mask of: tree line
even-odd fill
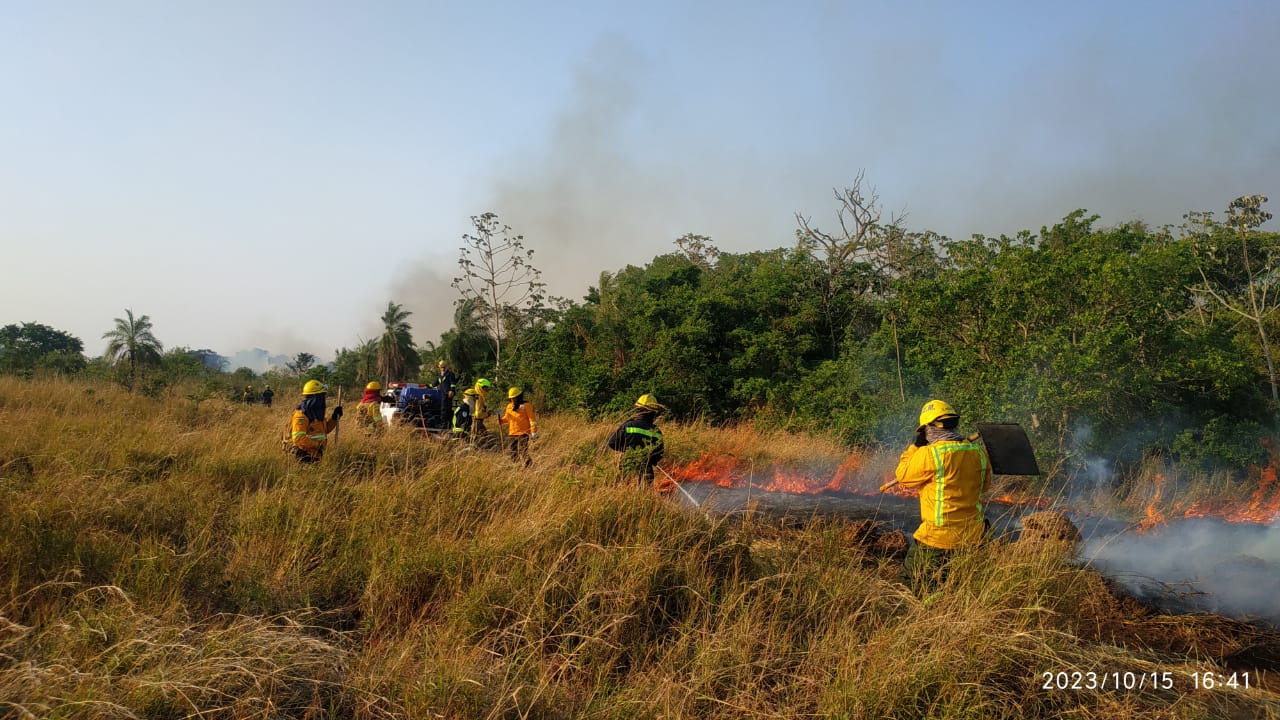
[[[408,310],[388,302],[381,336],[336,351],[330,363],[301,352],[287,369],[261,374],[209,366],[207,351],[162,350],[145,315],[117,318],[104,358],[86,362],[80,340],[33,322],[0,328],[0,372],[96,373],[147,391],[193,376],[211,385],[231,379],[281,383],[310,378],[356,387],[370,380],[431,381],[437,359],[447,360],[464,380],[485,376],[525,387],[546,410],[597,416],[621,413],[642,393],[656,393],[678,418],[833,433],[850,443],[901,443],[926,398],[944,397],[968,420],[1019,422],[1030,431],[1041,452],[1061,459],[1099,455],[1129,463],[1156,452],[1178,460],[1240,467],[1266,460],[1262,439],[1275,432],[1280,395],[1276,358],[1278,234],[1260,229],[1270,217],[1262,195],[1233,200],[1221,221],[1211,212],[1190,212],[1181,225],[1156,228],[1135,221],[1107,227],[1082,209],[1037,232],[959,240],[907,228],[902,218],[882,218],[878,197],[859,178],[835,194],[836,212],[829,229],[798,215],[795,241],[773,250],[723,253],[708,236],[686,235],[648,263],[603,273],[580,301],[548,297],[524,241],[490,212],[472,218],[474,231],[463,236],[453,327],[436,341],[415,346]]]
[[[1268,460],[1263,440],[1275,432],[1279,408],[1275,356],[1280,236],[1259,229],[1270,218],[1261,195],[1233,200],[1221,222],[1208,212],[1189,213],[1180,226],[1154,228],[1135,221],[1107,227],[1082,209],[1037,232],[960,240],[906,229],[900,219],[882,220],[874,193],[865,192],[860,180],[837,194],[837,231],[825,231],[801,217],[793,246],[739,254],[718,251],[709,238],[688,235],[675,242],[677,251],[604,275],[582,300],[526,315],[514,372],[539,391],[548,409],[596,414],[622,411],[642,392],[655,392],[681,417],[836,433],[848,442],[900,444],[913,427],[920,404],[932,397],[945,397],[971,421],[1018,422],[1029,430],[1043,454],[1078,460],[1100,455],[1127,464],[1157,453],[1179,461],[1240,467]]]

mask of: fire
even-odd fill
[[[744,468],[731,456],[709,453],[688,464],[674,467],[670,473],[680,482],[704,482],[727,488],[751,488],[766,492],[777,492],[795,494],[817,494],[827,492],[858,491],[857,487],[849,487],[858,476],[859,463],[856,457],[850,458],[837,468],[833,476],[829,479],[818,477],[784,465],[774,465],[757,472]]]
[[[1165,478],[1163,474],[1157,474],[1154,479],[1154,491],[1150,500],[1144,509],[1144,518],[1136,528],[1139,532],[1143,532],[1155,526],[1164,524],[1167,519],[1164,513],[1159,509]]]
[[[850,456],[836,468],[829,479],[825,475],[817,476],[783,465],[775,465],[758,472],[745,469],[733,458],[724,454],[707,453],[693,462],[671,468],[671,475],[679,482],[711,483],[724,488],[749,488],[762,491],[806,495],[834,492],[867,495],[877,495],[879,487],[894,479],[892,473],[878,473],[863,467],[863,457],[856,455]],[[1042,498],[1016,498],[1009,493],[990,500],[1015,505],[1028,505],[1038,508],[1048,506],[1048,501]],[[918,498],[918,490],[893,485],[882,492],[901,498]]]
[[[1274,458],[1272,463],[1258,471],[1258,486],[1246,499],[1225,498],[1212,500],[1200,500],[1188,503],[1174,500],[1166,509],[1160,507],[1165,479],[1163,475],[1156,475],[1154,492],[1144,511],[1144,518],[1136,528],[1140,532],[1165,523],[1170,519],[1183,518],[1215,518],[1234,523],[1270,524],[1280,520],[1280,482],[1277,464],[1280,458]]]
[[[1260,471],[1258,487],[1247,500],[1238,502],[1222,501],[1202,501],[1194,502],[1181,513],[1183,517],[1217,517],[1230,522],[1243,522],[1268,524],[1280,518],[1280,484],[1277,480],[1277,468],[1274,462]]]
[[[877,494],[879,487],[893,479],[892,473],[881,473],[864,466],[862,455],[851,455],[828,475],[826,470],[816,469],[808,472],[781,463],[757,470],[740,464],[734,457],[720,453],[709,452],[692,462],[672,467],[670,472],[677,482],[710,483],[720,487],[804,495],[827,493]],[[1167,476],[1158,473],[1153,477],[1151,490],[1136,529],[1142,532],[1179,518],[1215,517],[1229,522],[1268,524],[1280,521],[1280,447],[1272,450],[1272,463],[1258,470],[1258,486],[1247,498],[1226,498],[1191,502],[1166,497]],[[1043,509],[1052,504],[1045,498],[1005,492],[985,499],[990,502]],[[902,498],[918,497],[917,491],[893,485],[882,492]]]
[[[1039,497],[1016,497],[1011,493],[1005,493],[988,497],[986,502],[991,502],[1010,505],[1017,505],[1029,507],[1037,509],[1045,509],[1050,507],[1050,502],[1047,498]]]
[[[731,457],[707,453],[700,458],[686,465],[674,467],[671,471],[672,476],[679,481],[688,482],[709,482],[721,487],[731,488],[740,486],[745,475],[738,470],[736,461]]]

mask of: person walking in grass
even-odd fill
[[[328,434],[336,429],[344,411],[341,405],[335,407],[330,418],[325,420],[327,388],[317,380],[308,380],[302,388],[303,399],[293,415],[291,422],[291,434],[290,439],[293,451],[300,463],[312,463],[320,460],[324,452]]]
[[[274,392],[269,385],[266,385],[262,392],[262,400],[264,405],[269,408],[271,407],[274,394]]]
[[[982,544],[988,528],[980,499],[992,480],[992,465],[981,442],[969,441],[957,431],[960,416],[948,403],[937,399],[928,401],[921,409],[915,441],[902,452],[895,473],[896,481],[904,487],[918,489],[922,522],[915,532],[905,561],[904,572],[909,584],[920,593],[930,591],[945,579],[947,561],[954,551]]]
[[[606,442],[608,447],[621,453],[619,467],[624,476],[633,476],[643,483],[652,483],[654,479],[654,470],[665,454],[662,432],[655,424],[657,417],[667,409],[651,394],[643,394],[638,399],[629,418],[610,434]]]
[[[532,464],[529,449],[530,439],[538,437],[535,415],[531,404],[525,401],[522,389],[513,386],[508,392],[508,404],[503,414],[499,419],[499,425],[507,425],[508,445],[512,459],[518,462],[523,461],[525,468]]]

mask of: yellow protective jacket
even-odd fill
[[[475,405],[473,412],[473,417],[480,420],[488,418],[491,414],[487,410],[487,404],[488,388],[477,385],[474,388],[477,394]]]
[[[989,458],[980,441],[939,441],[923,447],[910,446],[902,454],[895,473],[897,480],[903,487],[918,488],[922,522],[914,534],[916,540],[931,547],[947,550],[980,544],[986,525],[980,498],[989,486],[992,476]]]
[[[317,458],[323,453],[327,438],[327,433],[332,431],[337,425],[337,421],[333,418],[317,421],[309,421],[302,410],[296,410],[291,421],[291,440],[295,448]]]
[[[525,401],[517,408],[510,402],[498,422],[508,425],[508,436],[515,436],[527,435],[537,430],[535,418],[531,403]]]

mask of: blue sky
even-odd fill
[[[331,357],[334,349],[373,336],[388,300],[406,305],[417,341],[434,340],[449,326],[455,292],[449,286],[469,216],[492,210],[521,234],[554,293],[577,299],[606,271],[646,262],[687,231],[708,234],[723,249],[736,252],[791,245],[797,211],[821,227],[835,223],[832,193],[864,169],[888,212],[907,213],[907,226],[961,237],[1039,229],[1080,206],[1100,214],[1105,225],[1136,219],[1175,224],[1187,210],[1218,210],[1241,193],[1280,195],[1280,94],[1275,92],[1280,4],[1265,2],[840,2],[462,3],[424,2],[0,2],[0,245],[6,270],[0,289],[0,323],[39,321],[79,335],[90,355],[102,352],[101,335],[127,307],[150,316],[165,346],[209,347],[225,354],[252,346]]]

